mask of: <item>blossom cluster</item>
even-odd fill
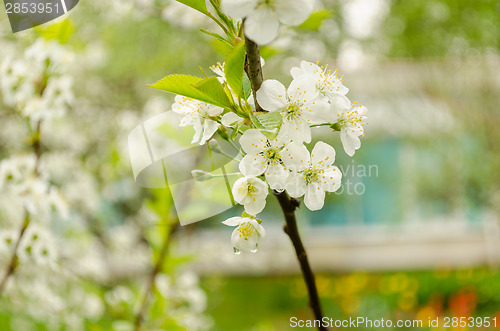
[[[7,53],[0,62],[0,91],[5,105],[13,108],[24,117],[28,117],[34,124],[42,120],[62,117],[74,100],[72,85],[73,81],[71,76],[65,73],[68,64],[72,62],[73,55],[55,41],[47,41],[39,39],[26,48],[21,57],[14,56],[14,53]]]
[[[2,126],[0,137],[0,274],[4,278],[11,262],[15,262],[14,272],[7,278],[1,291],[2,315],[12,315],[12,330],[27,330],[43,324],[49,329],[84,330],[89,322],[113,316],[113,330],[132,330],[131,316],[142,297],[142,277],[149,269],[152,250],[144,238],[145,222],[157,222],[159,217],[146,205],[140,209],[127,211],[126,218],[114,217],[119,223],[96,225],[99,219],[109,218],[109,210],[119,210],[116,206],[141,199],[141,195],[128,175],[128,165],[125,156],[129,151],[117,144],[130,129],[127,125],[139,121],[135,112],[121,110],[117,112],[98,102],[100,96],[109,97],[103,81],[97,77],[87,78],[96,60],[89,48],[76,50],[69,44],[63,44],[54,39],[18,37],[16,43],[0,36],[0,111]],[[161,319],[168,315],[173,324],[183,325],[190,330],[204,330],[210,327],[203,314],[206,299],[198,284],[193,281],[189,284],[178,282],[170,284],[167,291],[153,296],[159,302],[173,302],[161,312]],[[115,306],[110,298],[124,288],[133,296]],[[77,86],[79,95],[77,108],[71,81],[77,77],[82,83]],[[115,149],[117,161],[109,162],[110,149]],[[67,66],[75,59],[79,66]],[[124,307],[130,311],[126,316],[123,311]],[[178,275],[184,280],[188,276]]]
[[[305,146],[312,142],[312,129],[321,126],[328,126],[334,131],[340,132],[340,138],[345,152],[351,157],[361,145],[360,136],[364,134],[366,108],[350,101],[346,96],[348,88],[343,85],[343,79],[337,72],[310,62],[302,61],[299,66],[291,69],[292,81],[287,88],[277,80],[265,80],[256,94],[257,102],[266,114],[255,112],[256,106],[252,96],[245,100],[240,100],[232,93],[236,104],[245,105],[236,111],[232,111],[200,101],[177,95],[172,110],[182,116],[180,126],[192,125],[196,132],[192,143],[206,144],[217,132],[225,132],[229,130],[241,135],[238,140],[242,157],[238,167],[242,177],[235,181],[232,190],[234,201],[243,206],[245,211],[241,217],[234,217],[222,222],[229,226],[236,226],[232,236],[232,243],[237,254],[240,250],[255,251],[265,238],[265,231],[257,215],[264,210],[268,193],[271,189],[278,194],[284,192],[294,198],[303,197],[304,204],[310,211],[320,210],[324,204],[326,192],[335,192],[341,186],[342,172],[334,165],[336,154],[335,148],[322,141],[316,142],[311,151]],[[218,76],[220,83],[225,84],[223,65],[211,68]],[[267,127],[258,124],[260,118],[264,117],[271,121],[271,125]]]

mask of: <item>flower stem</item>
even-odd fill
[[[299,201],[293,198],[290,198],[286,192],[279,193],[275,191],[274,193],[282,209],[286,223],[284,227],[284,231],[290,238],[295,249],[296,255],[300,265],[303,277],[307,287],[309,296],[309,304],[314,314],[315,320],[319,320],[321,322],[323,318],[322,308],[318,293],[314,274],[308,260],[307,254],[304,247],[298,230],[296,221],[295,210],[299,206]],[[318,327],[319,330],[328,330],[320,323]]]

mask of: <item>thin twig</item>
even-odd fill
[[[278,200],[284,215],[286,223],[284,227],[284,231],[290,238],[295,249],[296,255],[301,267],[302,274],[308,290],[309,296],[309,305],[313,311],[316,320],[322,321],[323,315],[320,301],[316,285],[314,274],[308,260],[307,254],[304,247],[298,231],[296,220],[295,211],[299,204],[298,200],[289,197],[286,192],[274,192],[274,193]],[[320,322],[319,330],[328,330]]]
[[[19,245],[30,223],[30,217],[29,213],[25,209],[25,218],[21,227],[19,233],[17,240],[13,248],[12,254],[9,260],[8,266],[0,283],[0,297],[2,294],[5,286],[8,280],[14,273],[18,265],[18,258],[17,254]],[[42,153],[41,142],[41,121],[38,121],[36,125],[36,129],[34,133],[33,133],[31,145],[35,156],[35,162],[34,175],[38,177],[40,175],[39,171],[40,161]]]
[[[16,242],[13,248],[12,254],[9,260],[8,266],[0,283],[0,296],[2,295],[3,291],[8,279],[11,277],[16,269],[18,260],[17,255],[18,248],[22,238],[28,226],[30,221],[28,212],[26,211],[26,215],[22,226],[21,226],[19,234]]]
[[[172,235],[178,227],[178,220],[169,224],[165,224],[166,229],[165,232],[165,237],[161,249],[160,254],[149,275],[143,299],[137,313],[135,317],[135,331],[140,331],[143,323],[146,312],[148,308],[151,295],[153,291],[156,278],[163,268],[169,249]]]

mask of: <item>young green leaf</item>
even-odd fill
[[[263,114],[256,117],[256,118],[265,129],[271,130],[279,127],[282,123],[282,117],[280,113],[278,112],[269,112],[264,114]]]
[[[225,60],[224,70],[226,79],[229,85],[233,91],[237,96],[242,97],[243,95],[243,78],[245,58],[245,47],[244,42],[240,42],[230,51]]]
[[[224,99],[217,95],[212,96],[209,89],[202,82],[210,78],[203,79],[199,77],[187,75],[173,74],[175,75],[170,75],[163,78],[157,82],[147,86],[154,88],[177,94],[205,102],[222,107],[227,107],[229,103],[227,96],[223,103],[219,101]],[[225,95],[222,86],[215,77],[211,77],[216,80],[220,88]],[[197,85],[201,83],[201,89]],[[213,94],[218,94],[219,92]]]
[[[179,2],[196,10],[208,16],[209,14],[208,10],[207,9],[205,0],[176,0]]]
[[[244,73],[243,76],[243,85],[242,94],[242,98],[246,100],[252,95],[252,89],[251,82],[246,73]]]
[[[216,77],[210,77],[203,79],[193,86],[202,93],[208,96],[217,103],[211,103],[218,105],[222,107],[232,108],[232,105],[222,85]]]
[[[249,113],[249,116],[252,122],[256,127],[256,128],[261,129],[265,129],[265,128],[258,119],[253,113],[251,110]]]
[[[320,28],[323,21],[324,20],[330,17],[333,14],[328,10],[323,10],[312,13],[309,18],[300,25],[299,24],[299,28],[307,30],[317,31]]]
[[[214,33],[204,29],[200,29],[200,31],[206,34],[215,38],[220,41],[228,44],[232,46],[232,44],[230,42],[220,35],[216,33]]]

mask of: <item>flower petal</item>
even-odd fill
[[[234,18],[242,18],[247,16],[251,14],[254,10],[257,5],[258,0],[222,0],[221,5],[225,13],[230,16]]]
[[[275,39],[278,33],[279,23],[275,13],[267,6],[262,6],[257,8],[250,14],[246,18],[244,26],[245,30],[245,35],[250,39],[259,45],[263,45],[268,43]]]
[[[284,148],[280,153],[281,158],[287,170],[297,171],[301,171],[309,165],[310,160],[310,156],[308,151],[306,147],[302,144],[297,143],[293,142],[284,147]]]
[[[244,205],[244,208],[247,213],[254,216],[261,212],[264,208],[266,204],[266,199],[261,199],[253,198],[256,199]]]
[[[257,176],[262,174],[266,169],[267,165],[264,157],[260,154],[248,154],[240,161],[239,168],[242,174],[246,176]]]
[[[208,104],[206,104],[205,107],[206,107],[205,109],[206,113],[210,116],[216,116],[220,115],[223,111],[223,108]]]
[[[334,165],[329,171],[324,173],[321,178],[321,182],[320,186],[325,190],[329,192],[334,192],[336,191],[340,188],[341,184],[342,174],[340,170],[336,167]]]
[[[283,84],[276,80],[265,80],[256,94],[259,105],[265,109],[271,112],[280,110],[285,107],[287,103],[286,96],[286,90]]]
[[[241,137],[240,136],[239,142],[242,148],[246,153],[253,154],[263,152],[268,140],[266,136],[257,129],[250,129],[245,131]]]
[[[304,202],[307,208],[312,211],[318,210],[322,208],[324,204],[325,195],[325,191],[321,188],[320,188],[318,184],[314,183],[310,183],[312,184],[307,185],[307,187],[305,195]]]
[[[191,142],[193,144],[200,141],[201,136],[203,132],[203,128],[200,122],[198,121],[197,121],[193,123],[193,127],[195,131],[195,133]],[[202,145],[205,143],[199,143]]]
[[[319,166],[322,168],[328,168],[334,163],[336,154],[335,149],[331,146],[319,140],[315,145],[311,153],[311,164]]]
[[[228,112],[222,116],[221,121],[224,126],[228,126],[229,127],[233,125],[237,122],[241,120],[242,120],[242,118],[234,113],[232,112]]]
[[[247,190],[241,189],[247,187],[246,183],[248,178],[246,177],[242,177],[235,181],[234,185],[233,183],[232,193],[235,200],[237,202],[241,204],[243,200],[247,197]]]
[[[288,177],[285,186],[286,191],[287,191],[290,196],[296,198],[300,197],[305,194],[306,189],[307,185],[306,186],[305,180],[302,174],[294,172],[292,172]]]
[[[284,169],[283,165],[279,164],[269,165],[265,172],[265,177],[271,189],[281,191],[285,189],[286,178],[287,179],[290,172]]]
[[[356,132],[352,132],[352,129],[348,127],[344,128],[341,129],[340,135],[341,141],[343,145],[345,151],[349,156],[353,156],[355,154],[355,150],[360,148],[361,144],[359,137],[357,136],[360,134],[355,131]]]
[[[287,139],[294,142],[299,143],[303,142],[308,143],[311,141],[311,130],[306,120],[307,119],[301,119],[299,118],[292,121],[285,120],[281,127],[277,137],[281,140],[285,140]]]
[[[310,125],[311,124],[332,123],[337,121],[337,114],[330,111],[330,104],[326,100],[324,101],[319,99],[315,99],[315,100],[304,105],[305,109],[303,116],[307,121]]]
[[[331,109],[332,113],[336,115],[348,112],[351,108],[351,103],[349,99],[347,97],[343,96],[334,96],[336,97],[330,99]]]
[[[205,120],[203,127],[204,127],[203,132],[203,136],[200,142],[200,146],[201,145],[205,144],[206,141],[210,139],[217,130],[218,128],[218,123],[212,120],[207,120],[209,119]]]
[[[293,79],[289,86],[287,91],[290,101],[295,102],[302,104],[314,101],[318,97],[319,93],[316,87],[316,83],[312,77],[308,75],[299,75],[298,77]]]
[[[277,0],[275,9],[278,15],[280,22],[287,25],[298,25],[305,21],[310,15],[313,9],[313,1],[307,0]]]
[[[230,226],[237,226],[242,223],[245,219],[246,218],[238,217],[233,217],[221,222],[224,224]]]

